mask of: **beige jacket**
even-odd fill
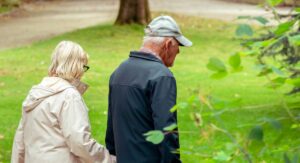
[[[21,120],[14,139],[11,162],[14,163],[94,163],[108,163],[115,162],[115,157],[111,156],[106,148],[99,144],[93,139],[91,137],[90,125],[87,108],[81,96],[77,90],[65,80],[55,77],[46,77],[39,85],[33,86],[28,95],[23,103],[22,119]]]

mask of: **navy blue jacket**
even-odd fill
[[[154,55],[142,52],[131,52],[130,57],[119,66],[113,73],[110,78],[109,89],[109,98],[108,119],[106,135],[106,145],[110,153],[117,156],[117,163],[175,163],[180,162],[179,155],[174,153],[179,147],[179,143],[178,132],[166,134],[162,143],[155,145],[145,140],[143,134],[151,130],[161,130],[165,127],[177,122],[177,117],[176,112],[172,113],[169,111],[176,103],[176,82],[174,77],[170,70],[157,58]]]

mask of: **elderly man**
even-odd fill
[[[140,50],[130,52],[129,58],[125,61],[115,70],[111,76],[109,86],[109,102],[108,119],[106,135],[106,145],[111,154],[116,155],[118,163],[170,163],[181,162],[178,154],[174,153],[179,147],[179,140],[178,133],[170,133],[166,134],[164,140],[160,144],[156,145],[146,141],[143,134],[151,130],[163,130],[163,128],[177,122],[177,117],[176,112],[171,114],[170,110],[176,103],[176,82],[172,72],[167,68],[172,66],[176,56],[179,52],[179,46],[191,46],[193,43],[184,37],[175,21],[169,16],[159,16],[152,21],[145,29],[145,36],[143,44]]]

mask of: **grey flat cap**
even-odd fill
[[[145,34],[146,36],[155,37],[173,37],[179,42],[181,46],[185,46],[189,47],[192,46],[193,43],[185,37],[182,34],[179,27],[176,22],[172,17],[168,16],[159,16],[151,21],[149,25],[147,26],[145,30]]]

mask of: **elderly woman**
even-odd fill
[[[89,67],[87,66],[88,56],[78,44],[68,41],[62,41],[57,46],[52,55],[52,62],[49,68],[49,77],[45,77],[40,84],[33,86],[24,102],[22,106],[22,118],[17,129],[14,141],[11,162],[16,163],[86,163],[115,162],[114,156],[111,156],[105,147],[96,142],[91,136],[90,126],[87,107],[84,102],[81,96],[88,86],[79,81],[84,73]]]

